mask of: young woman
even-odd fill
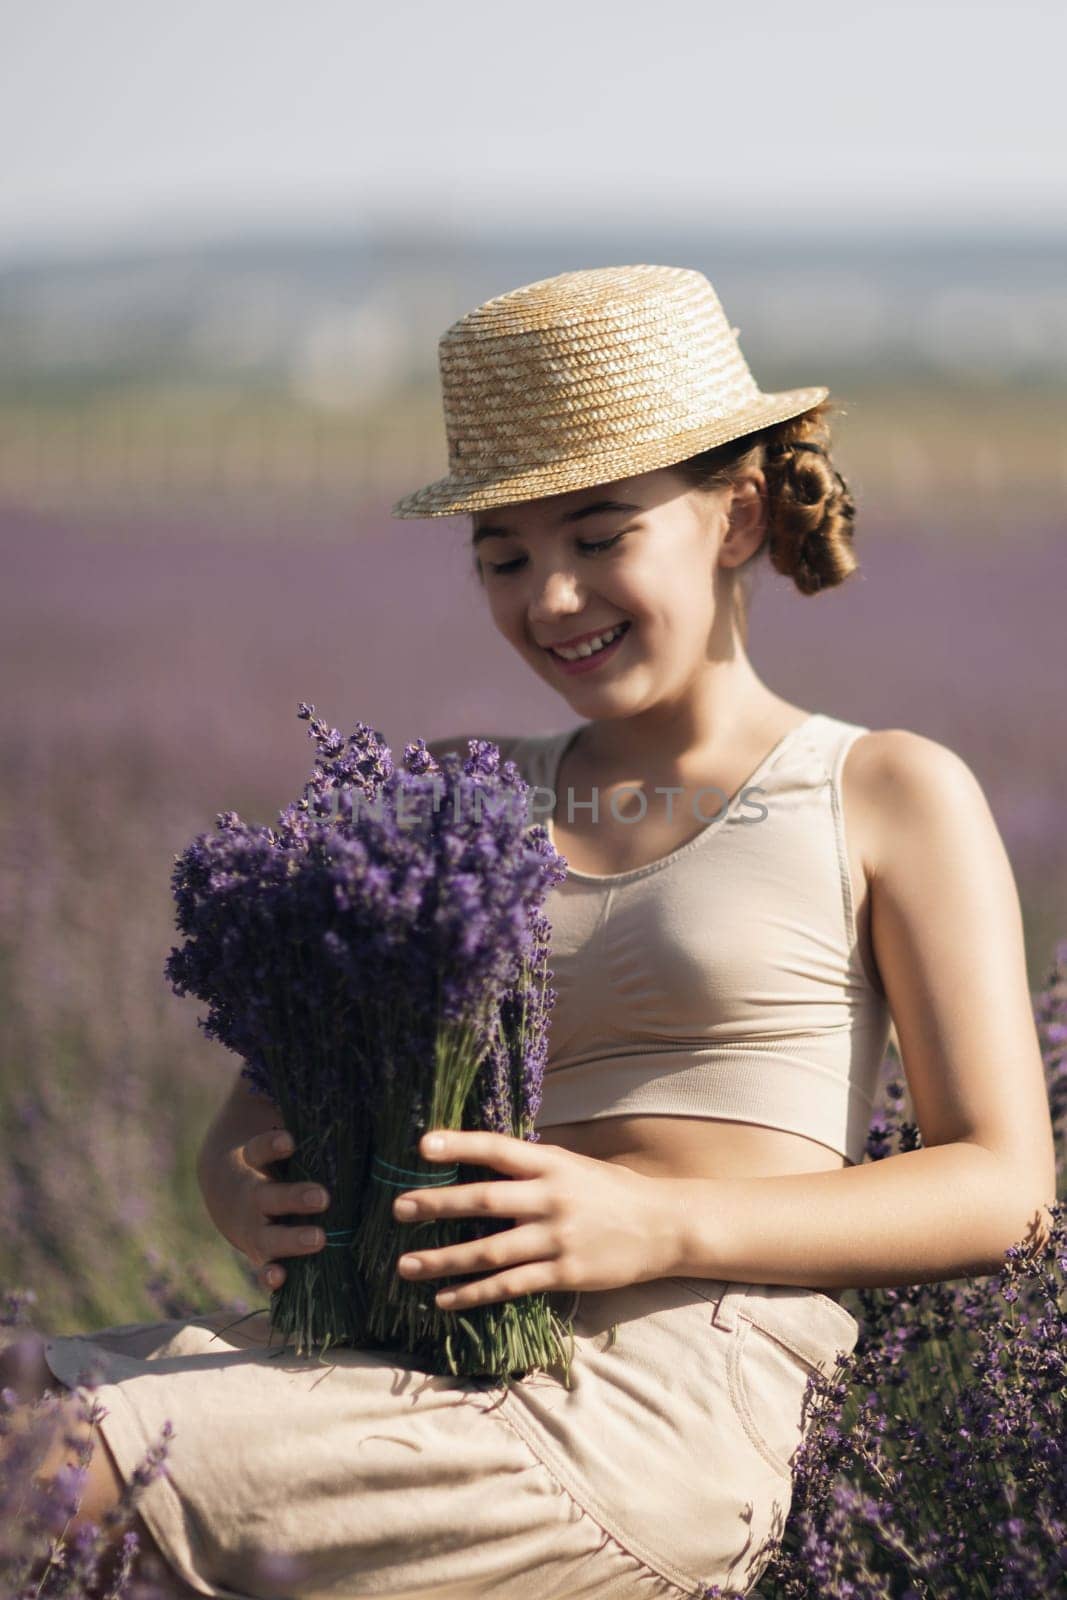
[[[417,1253],[400,1270],[453,1281],[454,1310],[544,1290],[575,1320],[570,1389],[556,1372],[533,1373],[506,1393],[423,1374],[374,1352],[333,1351],[328,1367],[267,1351],[267,1314],[230,1328],[222,1315],[47,1340],[37,1385],[72,1384],[92,1358],[104,1364],[106,1418],[81,1518],[100,1517],[167,1419],[174,1425],[169,1474],[144,1495],[139,1532],[164,1558],[177,1592],[223,1596],[676,1597],[751,1587],[766,1563],[759,1547],[785,1523],[808,1374],[852,1350],[859,1330],[839,1291],[991,1272],[1055,1199],[1053,1146],[1012,871],[978,782],[951,749],[904,730],[875,731],[793,703],[761,681],[745,649],[751,578],[762,555],[809,596],[852,574],[853,499],[831,460],[827,390],[759,391],[709,281],[692,270],[637,266],[563,274],[495,298],[458,321],[440,343],[451,473],[393,507],[399,517],[472,514],[474,563],[496,628],[578,720],[553,736],[493,736],[524,773],[570,872],[549,898],[556,997],[538,1142],[470,1132],[446,1134],[439,1159],[486,1162],[511,1182],[415,1189],[398,1198],[413,1216],[501,1213],[515,1224],[474,1245]],[[237,1081],[201,1150],[201,1182],[212,1218],[273,1288],[286,1257],[323,1248],[323,1235],[274,1221],[327,1203],[271,1176],[281,1118]],[[893,1023],[925,1147],[875,1163],[862,1161],[875,1081]],[[431,747],[466,751],[462,735]]]

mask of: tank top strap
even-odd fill
[[[820,712],[801,730],[802,742],[819,753],[827,777],[831,780],[834,790],[839,792],[842,769],[849,749],[858,737],[870,731],[867,726],[834,717]]]

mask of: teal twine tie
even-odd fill
[[[437,1186],[453,1183],[458,1173],[458,1164],[428,1173],[396,1166],[375,1156],[373,1163],[374,1168],[386,1169],[403,1175],[403,1181],[379,1176],[377,1172],[372,1172],[372,1181],[399,1188],[406,1188],[418,1186]]]
[[[385,1185],[405,1189],[420,1186],[441,1186],[453,1183],[458,1175],[458,1164],[429,1173],[404,1168],[375,1157],[372,1166],[403,1175],[401,1179],[380,1176],[377,1171],[372,1171],[372,1181]],[[330,1231],[326,1233],[327,1247],[341,1247],[355,1237],[355,1229]]]

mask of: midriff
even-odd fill
[[[649,1176],[724,1178],[771,1177],[840,1169],[851,1164],[844,1155],[803,1135],[762,1125],[720,1118],[659,1115],[620,1115],[547,1126],[539,1130],[540,1139],[594,1159],[618,1163]],[[861,748],[870,742],[870,735],[857,738],[846,756],[841,781],[847,849],[860,952],[867,975],[881,989],[871,940],[869,864],[873,857],[874,815],[869,786],[864,785]],[[601,804],[601,819],[596,827],[552,819],[553,842],[576,871],[600,875],[629,871],[646,862],[632,858],[635,829],[617,823],[613,853],[610,805]],[[732,771],[699,779],[701,783],[715,783],[729,795],[736,795],[767,749],[809,714],[782,703],[780,716],[765,724],[757,744],[737,754]],[[632,772],[614,779],[584,771],[578,750],[565,751],[555,780],[557,797],[573,788],[576,798],[586,796],[596,783],[605,801],[613,783],[633,783]],[[694,835],[696,827],[680,805],[672,833],[663,822],[642,835],[643,854],[649,863],[670,854]],[[671,774],[644,779],[649,788],[680,781]],[[840,1300],[840,1289],[815,1283],[809,1286]]]

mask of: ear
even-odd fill
[[[766,479],[761,469],[745,468],[731,487],[728,505],[728,524],[720,548],[720,560],[723,565],[733,567],[744,563],[762,544],[766,533],[768,509]]]

